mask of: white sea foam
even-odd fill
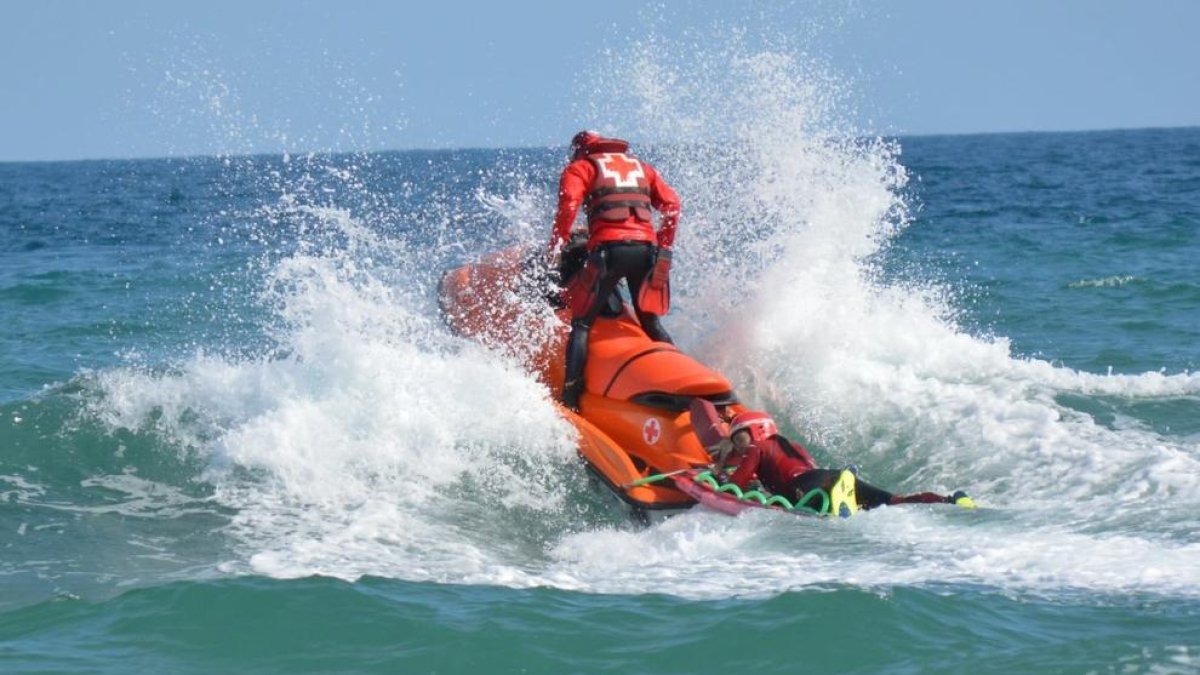
[[[263,301],[275,311],[278,350],[255,359],[199,354],[164,374],[130,367],[95,374],[105,394],[94,406],[95,415],[112,427],[153,430],[181,448],[207,456],[218,502],[237,510],[230,532],[243,542],[246,560],[229,562],[224,568],[288,576],[319,573],[353,578],[365,573],[459,581],[494,565],[488,558],[506,545],[485,532],[472,532],[455,518],[473,518],[482,527],[490,511],[522,515],[563,508],[563,474],[578,472],[569,425],[558,418],[545,389],[516,366],[474,344],[451,336],[428,306],[428,298],[406,286],[383,283],[395,260],[405,256],[404,242],[384,244],[341,209],[305,209],[319,226],[334,230],[341,247],[297,252],[272,266]]]
[[[1118,287],[1143,281],[1143,280],[1137,277],[1129,275],[1116,275],[1093,279],[1084,279],[1068,284],[1068,288],[1101,288]]]

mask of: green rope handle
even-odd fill
[[[751,490],[743,494],[743,500],[752,500],[756,501],[761,505],[766,505],[767,501],[767,497],[761,492],[757,490]]]
[[[730,483],[721,485],[715,490],[719,493],[732,493],[738,500],[744,499],[744,495],[740,487],[735,484]]]
[[[796,505],[797,508],[802,508],[820,515],[828,515],[830,506],[830,497],[824,489],[817,488],[806,493]],[[818,495],[823,502],[819,510],[807,504]]]
[[[781,495],[775,495],[768,497],[758,490],[751,490],[744,493],[736,484],[730,483],[723,484],[718,482],[709,470],[705,470],[695,476],[694,481],[706,485],[715,492],[731,494],[740,500],[753,500],[764,506],[775,506],[787,511],[802,509],[817,515],[828,515],[830,505],[830,497],[825,490],[818,488],[808,492],[794,505],[785,497]],[[818,497],[822,500],[819,509],[809,505],[809,502]]]
[[[774,495],[767,500],[765,505],[770,506],[778,506],[789,511],[793,510],[795,507],[787,498],[781,495]]]

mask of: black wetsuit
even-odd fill
[[[641,310],[637,303],[638,294],[654,264],[656,248],[652,243],[636,241],[632,242],[617,242],[601,244],[589,254],[587,264],[599,266],[598,287],[592,297],[592,303],[584,315],[573,317],[566,355],[566,373],[563,395],[563,404],[576,409],[583,390],[583,374],[587,356],[588,339],[591,326],[622,278],[627,281],[637,317],[648,336],[654,341],[674,343],[662,326],[658,316]]]

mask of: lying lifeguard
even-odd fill
[[[718,488],[728,485],[736,486],[739,494],[755,491],[781,497],[790,505],[805,505],[818,512],[847,517],[862,509],[870,509],[886,505],[943,503],[952,504],[973,509],[976,505],[964,491],[957,491],[950,495],[940,495],[932,492],[898,495],[874,486],[859,479],[855,468],[836,470],[818,468],[808,451],[801,445],[779,434],[777,425],[768,414],[758,411],[745,411],[734,416],[729,422],[727,435],[716,429],[720,442],[706,445],[714,460],[713,469],[709,473]],[[695,407],[708,408],[712,405],[699,399],[693,409],[694,418],[713,417],[715,409],[703,413]],[[821,496],[819,502],[812,499],[816,495]],[[820,508],[807,505],[821,503]]]

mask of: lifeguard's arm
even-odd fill
[[[762,456],[762,450],[756,445],[749,445],[743,458],[739,463],[729,482],[736,484],[740,489],[744,490],[748,489],[751,480],[754,478]]]
[[[681,204],[679,196],[661,177],[653,167],[646,166],[650,185],[652,205],[661,213],[660,224],[657,236],[658,244],[661,248],[668,248],[672,246],[678,221],[680,216]]]
[[[577,160],[570,163],[561,173],[558,198],[558,205],[549,244],[549,251],[552,256],[558,255],[569,240],[571,229],[583,200],[593,179],[594,169],[589,161]]]

